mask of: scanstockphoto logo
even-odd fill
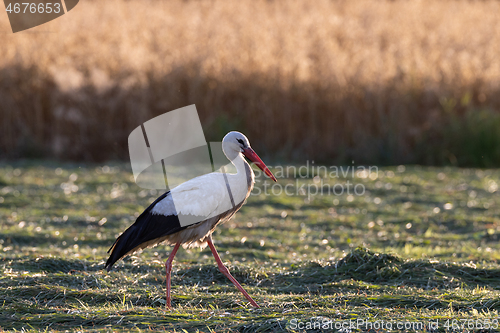
[[[13,33],[19,32],[25,30],[38,26],[53,20],[65,14],[74,8],[78,4],[79,0],[27,0],[29,1],[4,0],[5,7],[11,26]]]
[[[179,186],[175,191],[171,191],[169,203],[175,207],[166,207],[174,212],[179,218],[180,226],[187,226],[214,217],[234,208],[244,201],[246,193],[236,190],[242,185],[227,177],[228,173],[236,173],[236,168],[225,155],[222,148],[222,142],[213,142],[207,143],[195,105],[190,105],[161,115],[147,121],[130,133],[128,140],[130,158],[134,178],[137,185],[145,189],[169,190]],[[188,203],[198,200],[211,200],[214,198],[197,198],[185,197],[189,190],[182,187],[189,180],[212,172],[210,179],[210,186],[214,193],[225,193],[217,199],[217,210],[208,212],[203,215],[193,215]],[[197,186],[195,183],[188,186]]]
[[[275,166],[268,166],[277,179],[285,180],[273,184],[264,177],[262,182],[261,172],[256,169],[256,182],[252,195],[259,195],[263,194],[266,196],[274,195],[303,196],[309,200],[313,197],[318,196],[327,196],[331,195],[338,196],[347,195],[348,200],[352,200],[354,196],[363,196],[366,192],[364,180],[368,179],[373,180],[377,180],[379,171],[377,166],[354,165],[354,161],[349,165],[333,165],[329,166],[321,165],[315,165],[314,161],[307,160],[303,165],[296,166],[294,165],[283,166],[279,165]]]

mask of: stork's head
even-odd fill
[[[265,164],[255,152],[251,147],[248,138],[243,134],[239,132],[235,131],[231,131],[223,138],[222,145],[224,152],[229,159],[232,160],[241,153],[242,154],[251,161],[255,163],[265,174],[276,182],[277,180],[275,177]]]

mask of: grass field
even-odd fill
[[[224,262],[261,307],[255,310],[218,270],[208,250],[179,250],[173,269],[173,311],[165,310],[164,263],[170,249],[162,246],[147,250],[118,263],[112,272],[106,273],[103,268],[107,250],[115,239],[158,194],[137,188],[126,164],[94,165],[25,162],[0,163],[0,308],[0,327],[4,330],[152,331],[203,332],[238,331],[247,332],[298,331],[315,321],[335,325],[350,320],[391,323],[406,325],[407,331],[431,331],[436,320],[442,333],[447,323],[461,333],[473,325],[495,325],[500,318],[500,249],[500,198],[498,194],[500,170],[488,170],[406,166],[380,168],[376,176],[368,177],[362,174],[336,179],[280,179],[278,183],[296,185],[361,183],[366,190],[363,195],[318,195],[309,197],[299,190],[292,196],[259,194],[251,197],[235,219],[217,229],[214,240]],[[351,332],[368,331],[366,323]]]

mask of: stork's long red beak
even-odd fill
[[[245,157],[246,157],[253,162],[269,177],[276,182],[278,181],[275,177],[265,164],[255,152],[252,148],[248,147],[248,148],[243,149],[243,153]]]

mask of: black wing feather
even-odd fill
[[[169,195],[171,191],[167,191],[153,202],[137,219],[134,224],[127,229],[118,237],[112,246],[108,251],[108,253],[111,251],[110,257],[108,259],[105,268],[109,271],[116,262],[135,249],[140,248],[141,244],[147,243],[156,239],[160,240],[161,238],[187,228],[181,226],[179,220],[178,216],[174,215],[165,216],[163,215],[151,213],[152,208],[160,201]]]

